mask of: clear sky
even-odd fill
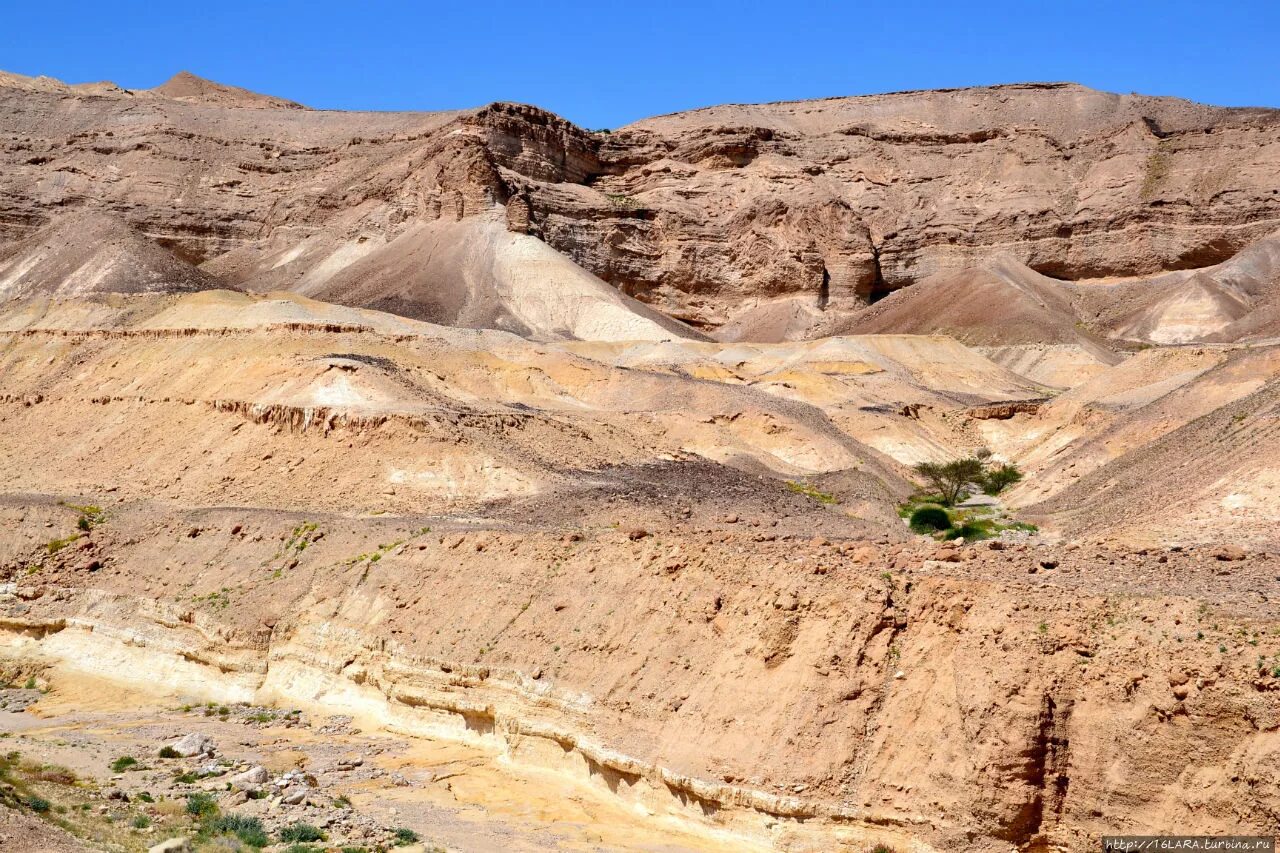
[[[457,108],[504,100],[538,104],[589,128],[616,127],[641,117],[718,103],[768,101],[1005,82],[1069,80],[1112,91],[1176,95],[1214,104],[1280,106],[1280,0],[1052,2],[922,2],[879,0],[875,2],[639,0],[627,2],[409,2],[308,0],[117,2],[0,0],[0,69],[79,82],[108,79],[128,88],[154,87],[179,70],[324,108],[395,110]]]

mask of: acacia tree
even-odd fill
[[[1022,473],[1013,464],[1002,464],[986,472],[981,481],[984,491],[992,495],[998,494],[1008,487],[1022,480]]]
[[[930,487],[939,495],[940,501],[943,505],[952,506],[958,502],[970,483],[980,480],[984,473],[984,465],[978,458],[966,458],[943,463],[920,462],[915,467],[915,471],[926,480]]]

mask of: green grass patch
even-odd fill
[[[111,763],[110,768],[113,773],[122,773],[133,768],[138,766],[138,761],[134,758],[130,756],[121,756]]]
[[[787,481],[786,486],[791,492],[802,495],[816,501],[821,504],[826,505],[833,505],[839,502],[833,494],[822,491],[810,484],[798,481]]]
[[[407,846],[419,841],[420,837],[417,833],[410,829],[401,827],[394,830],[394,842],[396,846]]]

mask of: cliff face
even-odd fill
[[[295,550],[297,515],[238,509],[164,511],[144,503],[113,507],[109,522],[49,559],[39,541],[73,526],[73,508],[10,501],[0,507],[0,568],[15,579],[0,596],[0,665],[47,672],[55,684],[83,673],[146,691],[218,702],[272,702],[321,714],[339,706],[363,727],[470,742],[500,751],[511,765],[576,778],[673,825],[732,832],[718,849],[867,851],[879,845],[922,851],[1088,851],[1105,833],[1187,826],[1204,833],[1265,832],[1277,821],[1276,731],[1280,724],[1280,680],[1258,662],[1276,652],[1275,607],[1256,606],[1240,593],[1276,571],[1275,560],[1252,559],[1223,580],[1208,552],[1169,552],[1167,572],[1145,553],[962,550],[758,541],[752,534],[688,535],[674,530],[637,542],[614,530],[571,542],[554,533],[430,532],[394,520],[371,522],[312,514],[313,547]],[[1159,589],[1196,582],[1219,587],[1224,613]],[[369,561],[370,533],[391,544]],[[19,570],[36,558],[44,562],[33,576]],[[1028,576],[1026,566],[1057,565]]]
[[[838,316],[930,275],[980,264],[998,253],[1058,279],[1142,275],[1218,264],[1280,224],[1280,111],[1209,107],[1175,99],[1101,93],[1070,84],[1021,85],[713,108],[648,119],[610,133],[590,133],[538,108],[507,104],[454,113],[344,113],[316,111],[231,99],[52,85],[7,76],[0,82],[0,192],[5,200],[0,237],[12,242],[73,206],[106,207],[193,263],[228,256],[214,271],[245,283],[266,271],[255,258],[269,247],[321,233],[389,242],[416,221],[500,214],[511,231],[533,234],[613,286],[697,327],[716,329],[775,299],[789,298],[805,312],[800,334],[832,329]],[[183,92],[209,89],[184,78]]]

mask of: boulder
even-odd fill
[[[181,757],[212,756],[216,750],[213,740],[206,735],[195,733],[186,735],[169,746]]]
[[[270,774],[263,766],[255,766],[243,772],[230,777],[228,781],[234,790],[255,790],[270,780]]]

